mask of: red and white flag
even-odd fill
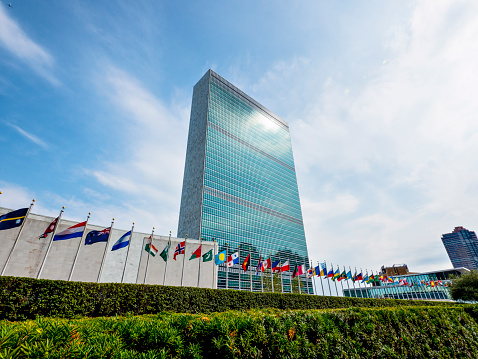
[[[268,259],[267,260],[262,262],[261,265],[261,270],[263,273],[266,269],[271,268],[271,260],[270,258]]]
[[[48,235],[49,234],[53,232],[59,219],[59,217],[57,217],[47,228],[43,234],[39,237],[39,239],[46,238]]]
[[[287,271],[291,270],[290,269],[289,261],[287,260],[281,267],[280,271],[282,272]]]

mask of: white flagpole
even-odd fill
[[[324,297],[325,295],[323,284],[321,272],[322,270],[322,266],[320,262],[318,260],[317,264],[318,263],[319,272],[318,276],[320,277],[321,286],[323,295]],[[325,276],[327,276],[327,273],[324,273]],[[329,291],[330,289],[330,282],[329,284]],[[325,270],[326,271],[327,271],[326,267]]]
[[[251,247],[249,247],[249,260],[250,264],[249,262],[250,278],[250,289],[251,293],[253,291],[252,284],[252,262]],[[240,274],[239,277],[240,279]]]
[[[328,274],[327,265],[325,260],[324,259],[325,269],[326,271],[325,276],[326,276],[329,289],[329,293],[331,297],[333,295],[331,290],[330,281]],[[333,271],[333,268],[332,269]]]
[[[89,218],[90,218],[91,212],[87,214],[88,215],[82,235],[78,246],[76,254],[69,274],[68,281],[70,281],[75,267],[78,256],[86,231]]]
[[[145,272],[143,280],[143,284],[147,283],[146,282],[147,273],[149,261],[150,253],[152,249],[153,242],[153,238],[154,232],[155,227],[153,227],[151,235],[151,240],[149,250],[147,257],[147,261],[146,265]]]
[[[106,256],[109,242],[113,228],[114,220],[115,220],[113,217],[112,221],[105,248],[101,264],[99,273],[98,274],[97,283],[99,283],[103,269]]]
[[[201,247],[199,259],[198,272],[198,279],[197,286],[199,289],[200,279],[200,271],[201,267],[202,253],[202,239],[204,238],[200,237],[200,249]]]
[[[282,272],[282,263],[281,260],[279,264],[280,266],[280,270],[279,268],[281,283],[281,293],[284,293],[283,285]],[[280,257],[280,254],[279,255]]]
[[[272,265],[273,261],[272,259],[272,255],[270,251],[271,269],[270,267],[271,275],[271,284],[272,292],[274,292],[273,274]]]
[[[263,282],[263,278],[262,263],[262,259],[260,254],[260,259],[259,259],[261,263],[260,262],[261,268],[260,276],[261,278],[261,292],[264,292]]]
[[[186,255],[187,239],[187,234],[186,234],[184,250],[183,261],[182,269],[181,282],[181,288],[183,285],[183,278],[184,274],[185,260]],[[181,241],[179,244],[180,245]]]
[[[228,250],[227,243],[225,243],[226,245],[226,259],[225,263],[226,263],[225,265],[226,269],[226,289],[228,289],[228,268],[227,264],[228,255]]]
[[[16,246],[24,227],[27,220],[29,214],[35,202],[35,199],[33,199],[31,204],[30,205],[24,218],[22,224],[14,242],[13,246],[11,249],[0,275],[3,276],[7,267],[8,264],[11,258],[11,256]]]
[[[213,279],[212,287],[213,289],[216,282],[215,281],[215,273],[216,273],[215,269],[216,265],[218,267],[216,264],[215,258],[216,254],[215,247],[216,249],[216,241],[213,237],[213,259],[212,259],[214,262],[212,267],[213,269],[212,277]]]
[[[133,222],[130,235],[128,244],[127,255],[125,261],[124,267],[121,280],[121,283],[123,283],[125,272],[126,267],[129,254],[132,238],[133,231],[134,229],[134,225],[135,223]]]
[[[317,293],[315,280],[314,269],[312,260],[310,260],[310,267],[312,271],[312,275],[310,279],[311,279],[313,291],[314,291],[313,294],[315,294]],[[320,272],[319,273],[320,275]]]
[[[167,251],[166,255],[167,261],[166,259],[165,267],[163,275],[163,287],[165,284],[165,280],[167,268],[169,256],[169,254],[171,246],[171,232],[170,230],[169,237],[167,245]]]
[[[360,289],[360,297],[363,298],[363,293],[361,289],[361,280],[358,280],[358,284]],[[361,273],[363,278],[362,270],[361,268],[360,271],[360,275]],[[356,272],[356,267],[355,270]]]
[[[56,222],[55,227],[51,235],[50,241],[46,252],[44,256],[38,273],[36,279],[40,279],[46,260],[47,257],[50,251],[53,239],[56,233],[56,231],[60,223],[61,218],[62,214],[64,211],[65,207],[63,206],[58,217],[58,221]]]

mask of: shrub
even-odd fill
[[[44,280],[14,277],[0,277],[0,319],[17,320],[33,319],[37,316],[71,318],[83,316],[90,317],[124,315],[128,313],[136,315],[157,313],[165,311],[188,313],[204,313],[221,312],[229,310],[241,310],[269,308],[286,309],[315,309],[361,307],[391,307],[399,305],[413,306],[420,305],[443,305],[443,303],[422,301],[379,299],[369,299],[321,296],[301,294],[257,293],[229,290],[217,290],[200,288],[108,283],[91,283]]]

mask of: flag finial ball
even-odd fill
[[[34,199],[31,201],[35,202],[35,199]]]
[[[63,206],[62,209],[65,209],[65,206]]]

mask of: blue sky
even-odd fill
[[[113,216],[117,227],[127,229],[134,220],[137,229],[148,233],[154,225],[158,234],[176,233],[193,85],[210,67],[288,122],[291,132],[310,258],[376,270],[381,266],[407,262],[411,270],[422,271],[452,267],[439,237],[459,225],[478,231],[478,171],[474,168],[478,150],[478,103],[475,91],[478,75],[478,4],[474,1],[299,1],[158,2],[148,1],[13,1],[10,9],[5,1],[0,2],[0,192],[0,207],[20,208],[37,199],[34,212],[54,216],[66,205],[65,218],[81,220],[92,211],[91,223],[108,226]]]

